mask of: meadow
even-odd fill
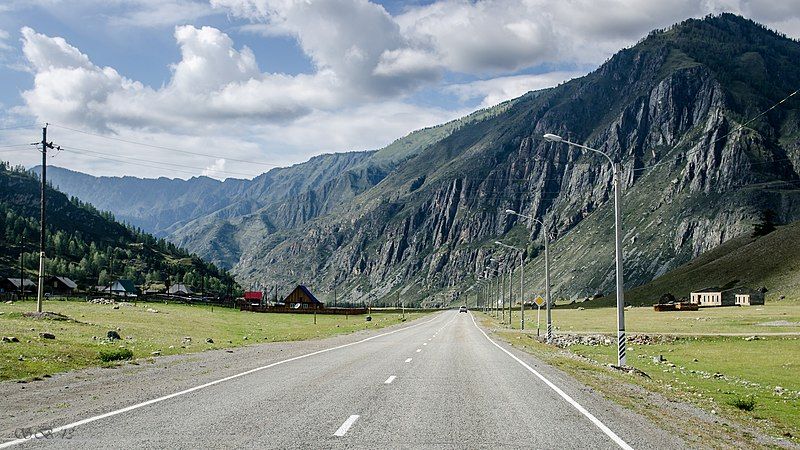
[[[629,375],[608,369],[609,365],[616,364],[616,308],[571,309],[559,308],[553,309],[553,323],[559,335],[601,334],[610,338],[595,345],[587,345],[576,342],[562,349],[540,343],[536,338],[536,311],[526,313],[527,330],[519,331],[519,311],[512,313],[513,327],[508,327],[489,314],[483,316],[486,324],[494,328],[503,339],[592,384],[591,372],[604,372],[601,377],[615,377],[661,394],[674,401],[688,402],[711,414],[751,425],[771,436],[800,443],[800,305],[794,302],[768,302],[765,306],[713,308],[690,312],[654,312],[651,306],[626,309],[626,327],[629,339],[627,363],[647,375]],[[615,394],[605,381],[592,386],[623,403],[630,402],[621,394]],[[649,339],[636,341],[635,335],[647,335]],[[541,333],[546,329],[543,310]]]
[[[0,342],[0,380],[31,380],[60,372],[92,366],[115,364],[114,358],[127,359],[127,349],[131,352],[131,359],[199,352],[213,349],[230,348],[257,343],[317,339],[369,329],[377,329],[403,322],[400,312],[372,312],[372,322],[365,322],[365,316],[316,315],[316,325],[312,314],[276,314],[241,312],[236,309],[193,305],[154,303],[122,303],[117,305],[88,303],[81,301],[53,301],[45,302],[44,310],[67,316],[67,320],[44,319],[25,317],[23,313],[35,311],[35,302],[28,301],[0,304],[0,336],[15,337],[19,342]],[[405,320],[411,320],[425,313],[406,311]],[[115,331],[121,339],[107,339],[109,331]],[[39,333],[51,333],[56,339],[43,339]]]

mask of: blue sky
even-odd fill
[[[319,0],[3,0],[0,11],[0,158],[24,165],[36,164],[39,157],[34,148],[6,146],[36,141],[42,123],[51,122],[50,137],[65,148],[50,163],[98,175],[166,176],[184,178],[204,174],[218,178],[255,176],[271,167],[299,163],[319,153],[380,148],[413,130],[443,122],[533,90],[551,86],[589,72],[622,47],[631,45],[652,29],[664,27],[687,18],[728,11],[741,14],[796,38],[800,36],[800,0],[724,0],[655,2],[642,0],[496,0],[474,1],[440,0],[415,1]],[[8,127],[35,123],[33,127],[12,129]]]

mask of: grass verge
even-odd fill
[[[649,418],[663,428],[681,434],[690,445],[714,448],[770,448],[800,444],[800,342],[797,336],[772,336],[756,339],[734,336],[678,336],[646,345],[628,345],[628,364],[646,373],[648,377],[620,372],[610,368],[609,364],[616,364],[616,348],[613,338],[611,345],[575,345],[562,349],[540,343],[533,334],[506,329],[492,317],[483,315],[484,325],[495,330],[496,335],[517,347],[568,373],[608,398]],[[664,362],[655,362],[658,356],[664,357]],[[691,405],[696,408],[685,408],[680,405]]]
[[[25,317],[23,313],[35,310],[35,302],[18,302],[0,305],[0,335],[17,338],[19,342],[0,342],[0,380],[30,380],[56,373],[87,367],[112,364],[116,361],[154,356],[193,353],[212,349],[231,348],[255,343],[317,339],[368,329],[376,329],[402,323],[400,312],[373,312],[371,322],[366,322],[364,316],[317,315],[316,325],[312,314],[273,314],[242,312],[228,308],[157,303],[119,304],[116,310],[113,305],[94,304],[75,301],[47,301],[43,309],[67,316],[70,320],[54,320]],[[409,320],[419,317],[424,313],[406,311],[405,318]],[[122,339],[107,339],[109,330],[117,332]],[[39,333],[52,333],[56,339],[43,339]],[[121,357],[129,351],[131,357]]]

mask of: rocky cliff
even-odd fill
[[[552,133],[603,150],[623,164],[623,202],[626,287],[638,286],[727,240],[750,230],[763,210],[772,209],[786,222],[800,218],[800,176],[800,95],[777,103],[800,86],[800,44],[743,18],[728,14],[689,21],[652,33],[632,48],[624,49],[591,74],[551,89],[532,93],[452,123],[411,134],[380,151],[363,154],[335,168],[324,158],[307,162],[295,176],[319,172],[318,182],[294,186],[284,172],[275,172],[268,184],[297,187],[263,190],[235,187],[253,195],[238,194],[186,222],[176,218],[168,233],[173,240],[232,268],[241,281],[289,286],[302,281],[326,300],[336,291],[340,300],[393,303],[400,294],[408,301],[448,301],[473,283],[493,256],[503,268],[514,257],[492,243],[498,239],[525,249],[526,277],[530,293],[542,290],[542,236],[551,235],[555,295],[570,297],[610,291],[614,287],[612,170],[605,158],[541,140],[544,133]],[[522,222],[503,213],[508,207],[540,219],[546,226]]]

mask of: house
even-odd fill
[[[51,276],[46,279],[46,288],[51,294],[60,295],[72,295],[77,288],[77,285],[74,281],[67,277]]]
[[[20,283],[22,283],[23,292],[32,292],[36,290],[37,285],[29,279],[11,278],[3,278],[0,282],[0,290],[7,292],[19,292],[20,288]]]
[[[698,305],[702,307],[725,306],[733,306],[735,303],[735,298],[730,290],[724,290],[717,288],[708,288],[690,293],[690,303]]]
[[[751,289],[747,288],[738,288],[734,290],[735,304],[739,306],[764,305],[765,300],[764,293],[758,290]]]
[[[709,288],[690,293],[690,302],[701,307],[730,306],[746,306],[758,304],[764,305],[764,294],[758,291],[742,287],[729,289]]]
[[[324,304],[317,299],[308,289],[308,288],[302,285],[298,285],[283,301],[288,307],[295,309],[324,309]]]
[[[115,295],[127,297],[136,297],[137,291],[132,281],[123,279],[118,279],[111,284],[111,288],[110,290],[112,295]],[[108,286],[103,290],[108,293]]]
[[[192,291],[186,285],[182,284],[175,284],[170,286],[168,290],[168,294],[173,295],[191,295]]]

